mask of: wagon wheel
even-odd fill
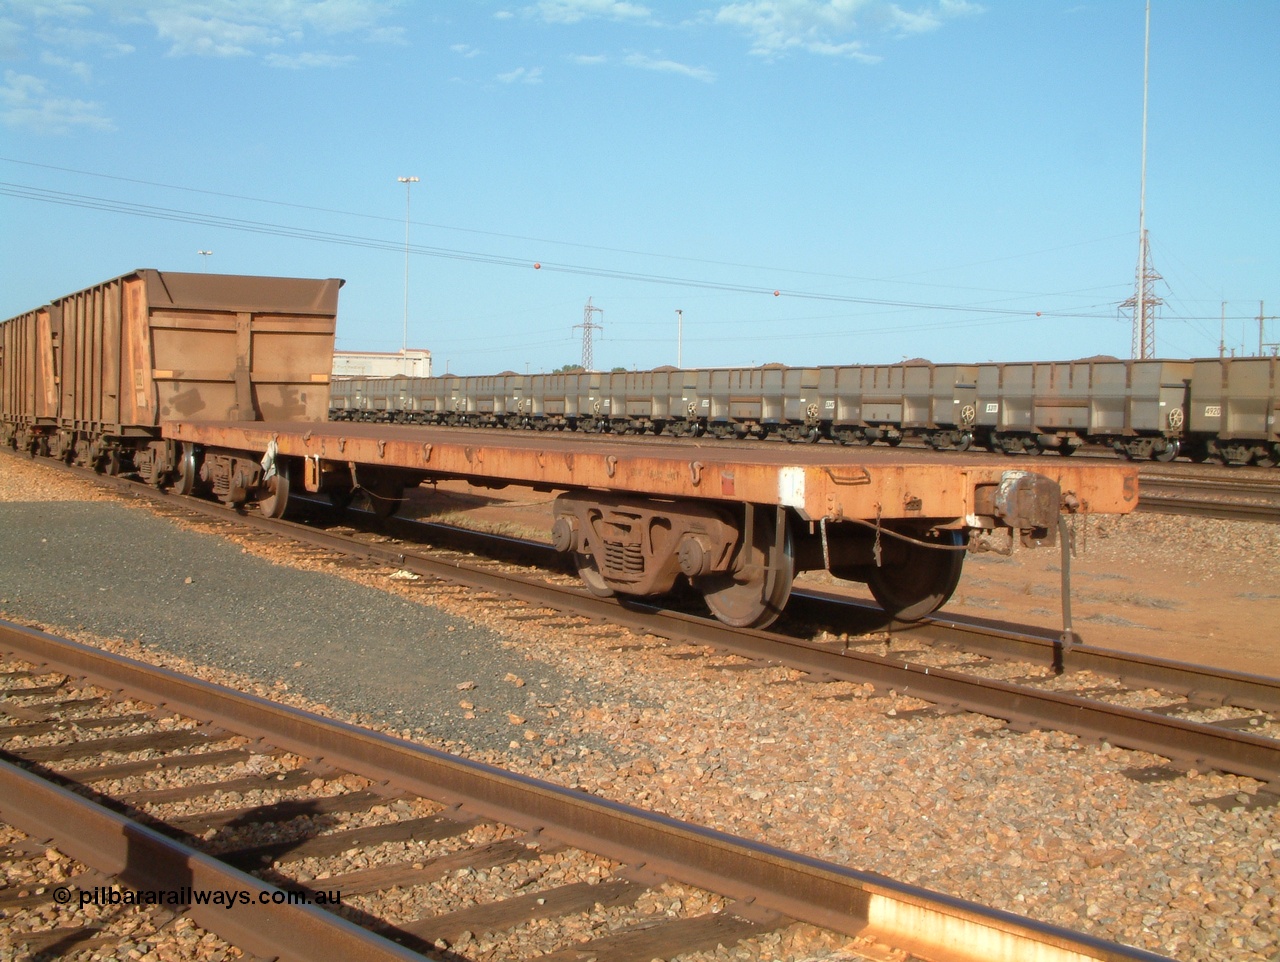
[[[340,488],[330,488],[328,491],[328,499],[336,514],[341,515],[350,505],[354,499],[355,491],[352,487],[344,487]]]
[[[194,445],[184,442],[181,455],[179,456],[173,489],[174,493],[181,495],[190,495],[194,492],[198,478],[195,455]]]
[[[875,600],[893,618],[904,621],[918,620],[941,608],[949,599],[957,586],[962,572],[965,551],[934,548],[908,542],[903,544],[905,555],[899,563],[880,567],[866,566],[863,572]],[[945,531],[919,540],[957,547],[966,544],[967,534],[957,531]]]
[[[1062,456],[1071,456],[1078,450],[1077,446],[1070,445],[1064,441],[1057,449],[1058,453]]]
[[[291,485],[288,466],[284,463],[277,465],[277,472],[264,484],[265,496],[258,498],[258,510],[265,518],[276,519],[283,517],[288,505]]]
[[[1158,461],[1163,462],[1170,462],[1174,460],[1180,452],[1181,446],[1179,439],[1170,439],[1164,449],[1154,454],[1154,458]]]
[[[753,544],[742,570],[694,578],[694,585],[703,595],[708,606],[717,619],[733,627],[765,628],[778,619],[789,597],[795,573],[794,547],[789,526],[785,526],[781,545],[777,544],[776,528],[771,524],[758,524]]]
[[[119,449],[113,448],[99,459],[95,464],[95,470],[108,476],[118,476],[121,472],[121,458]]]
[[[598,597],[611,597],[615,595],[615,591],[605,580],[599,568],[594,555],[588,552],[574,552],[573,557],[577,572],[583,584],[590,593]]]
[[[401,483],[392,479],[381,477],[366,485],[362,485],[370,509],[377,519],[382,520],[390,519],[400,509],[404,502],[404,489]]]
[[[958,440],[955,444],[955,451],[962,452],[968,451],[973,446],[974,440],[974,435],[970,432],[965,431],[961,434]]]

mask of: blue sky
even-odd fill
[[[411,174],[408,342],[434,351],[437,372],[540,371],[579,359],[585,303],[601,308],[596,366],[650,367],[677,361],[677,310],[683,311],[684,366],[1065,358],[1130,352],[1131,321],[1118,307],[1133,294],[1137,264],[1144,11],[1143,1],[765,0],[695,4],[609,0],[468,3],[350,0],[0,0],[0,318],[137,268],[344,277],[338,336],[342,349],[398,350],[404,337],[406,189],[396,178]],[[1216,355],[1225,300],[1227,347],[1256,349],[1259,302],[1280,316],[1280,189],[1275,172],[1280,116],[1280,3],[1266,0],[1215,3],[1153,0],[1147,218],[1160,297],[1157,352],[1167,357]]]

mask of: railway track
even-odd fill
[[[1190,516],[1273,523],[1280,523],[1280,478],[1261,479],[1257,478],[1243,479],[1226,476],[1194,476],[1143,471],[1140,480],[1139,510]]]
[[[485,597],[519,600],[535,611],[544,608],[666,639],[676,656],[688,657],[678,646],[692,645],[707,653],[730,653],[754,661],[786,665],[816,678],[864,683],[927,701],[935,712],[971,711],[1000,719],[1020,729],[1045,728],[1162,756],[1181,769],[1217,770],[1258,779],[1273,793],[1280,793],[1280,680],[1075,644],[1043,631],[993,627],[970,621],[943,617],[912,624],[886,623],[882,612],[842,597],[809,591],[794,593],[796,608],[784,622],[793,633],[734,628],[699,614],[659,607],[642,601],[596,597],[572,581],[513,569],[496,558],[558,570],[563,560],[544,544],[400,520],[382,531],[399,534],[404,540],[324,530],[324,512],[309,524],[242,514],[236,520],[254,529],[429,578],[465,585]],[[219,504],[175,497],[117,479],[118,489],[223,521],[233,516]],[[443,537],[452,552],[414,544]]]
[[[716,946],[743,944],[755,959],[838,936],[868,959],[1154,959],[1159,957],[695,826],[472,762],[7,623],[0,623],[0,818],[28,838],[8,843],[8,862],[42,852],[45,862],[75,861],[69,872],[0,895],[11,942],[37,952],[111,943],[120,914],[86,925],[68,903],[98,905],[124,890],[157,896],[163,926],[184,917],[249,953],[287,959],[512,958],[646,960],[715,952]]]

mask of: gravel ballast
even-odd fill
[[[1280,813],[1254,780],[1212,774],[1162,775],[1160,758],[1046,732],[1019,734],[978,715],[917,713],[923,702],[849,683],[811,683],[785,668],[767,668],[557,616],[553,628],[507,616],[530,613],[524,606],[480,601],[461,591],[394,582],[386,572],[323,570],[321,561],[274,564],[220,538],[198,535],[119,503],[23,504],[49,469],[0,457],[0,498],[24,500],[0,505],[0,604],[7,617],[132,641],[235,673],[222,678],[284,697],[302,696],[436,745],[582,789],[1180,959],[1260,960],[1280,958]],[[1107,545],[1120,565],[1139,563],[1142,553],[1126,556],[1115,533]],[[101,604],[115,586],[135,592],[128,603]],[[109,544],[119,565],[108,575],[97,562]]]
[[[564,686],[553,670],[532,667],[493,632],[468,620],[317,571],[301,571],[260,558],[221,538],[180,529],[137,508],[105,502],[0,503],[0,609],[10,618],[66,627],[103,637],[126,638],[217,668],[285,682],[319,701],[362,708],[382,718],[485,748],[504,748],[511,738],[508,716],[526,712],[528,700],[545,685]],[[484,696],[486,713],[468,712],[459,706],[459,685]],[[503,679],[522,677],[521,688]]]

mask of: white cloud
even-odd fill
[[[47,135],[64,135],[77,128],[84,128],[100,131],[115,130],[112,120],[105,115],[101,104],[57,95],[42,78],[7,70],[4,83],[0,88],[0,122],[10,127],[24,129]]]
[[[600,53],[596,55],[573,55],[568,58],[571,63],[583,66],[595,66],[602,65],[608,62],[608,57]]]
[[[629,66],[641,69],[677,74],[708,83],[715,82],[716,74],[708,68],[700,67],[693,67],[673,61],[664,59],[655,59],[639,54],[631,54],[623,61]]]
[[[148,16],[161,40],[169,44],[169,55],[174,56],[192,55],[221,57],[248,56],[256,49],[266,45],[279,45],[285,40],[265,25],[231,21],[215,17],[203,16],[177,9],[159,8],[148,11]]]
[[[622,21],[647,21],[652,19],[652,11],[647,7],[624,0],[543,0],[532,7],[526,8],[526,13],[550,23],[572,24],[587,20],[604,19]]]
[[[24,28],[18,22],[5,18],[0,18],[0,59],[9,60],[16,60],[23,56],[24,50]]]
[[[286,69],[331,68],[344,66],[357,60],[354,55],[333,55],[307,52],[294,55],[289,55],[273,53],[265,56],[264,61],[268,66]]]
[[[69,73],[85,84],[92,80],[92,72],[90,66],[82,61],[75,61],[45,51],[41,56],[41,63],[50,66],[62,69]]]
[[[405,28],[385,24],[389,15],[403,4],[403,0],[80,0],[29,0],[14,6],[14,19],[30,24],[41,40],[63,52],[67,46],[98,46],[124,54],[134,49],[105,30],[120,26],[150,25],[171,56],[243,57],[272,55],[272,62],[279,63],[281,56],[297,66],[329,66],[348,59],[337,53],[312,52],[316,43],[346,36],[373,43],[404,43]]]
[[[542,67],[527,68],[521,67],[508,72],[497,75],[497,80],[504,83],[536,84],[541,83]]]
[[[39,30],[39,41],[59,50],[90,50],[96,48],[107,56],[124,56],[135,52],[135,47],[104,31],[80,29],[75,27],[47,26]]]
[[[466,58],[473,58],[479,55],[480,51],[468,44],[462,43],[451,45],[450,50],[454,53]]]
[[[882,0],[750,0],[723,5],[715,14],[715,22],[740,29],[753,37],[752,53],[769,58],[797,50],[827,56],[846,57],[874,63],[881,58],[869,53],[860,35],[870,32],[903,36],[937,30],[948,20],[981,12],[982,8],[966,0],[925,0],[909,10],[899,4]]]

